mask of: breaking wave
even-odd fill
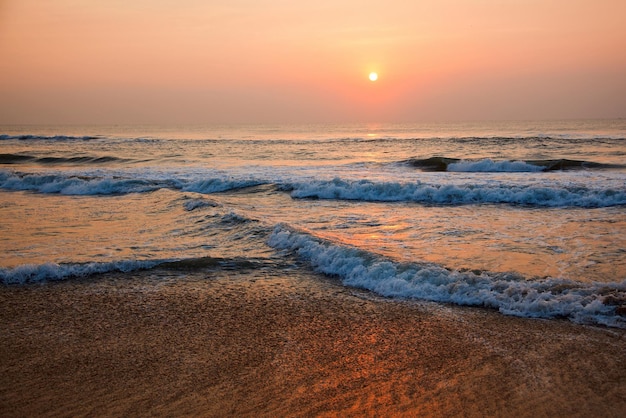
[[[0,188],[11,190],[20,190],[44,193],[55,193],[67,195],[106,195],[150,192],[165,188],[180,190],[189,192],[208,193],[215,193],[244,188],[264,184],[264,182],[252,179],[238,179],[225,176],[192,181],[174,178],[162,179],[126,178],[114,176],[101,177],[55,173],[56,174],[29,174],[5,172],[0,171]]]
[[[27,264],[12,268],[0,268],[0,280],[4,285],[34,283],[39,282],[64,280],[69,278],[78,277],[86,277],[92,275],[113,272],[129,272],[151,268],[170,260],[148,260],[144,261],[93,262],[89,263],[61,264],[52,263],[38,264]]]
[[[504,182],[494,182],[459,184],[430,184],[419,182],[408,183],[386,182],[375,182],[368,180],[343,180],[337,178],[329,181],[313,181],[291,185],[291,196],[295,198],[310,198],[365,201],[398,202],[402,201],[429,204],[458,205],[473,204],[508,204],[547,207],[575,207],[590,208],[616,206],[626,204],[626,188],[593,188],[572,184],[531,184],[517,185]]]
[[[463,305],[493,308],[504,314],[533,318],[566,318],[576,323],[599,324],[613,327],[626,328],[626,280],[619,283],[582,283],[564,279],[549,278],[529,280],[517,274],[450,270],[435,264],[417,263],[398,263],[380,256],[352,247],[336,244],[290,228],[283,224],[276,226],[268,241],[269,245],[277,249],[293,252],[301,259],[305,260],[316,270],[325,274],[339,277],[345,285],[366,289],[388,297],[410,298]]]
[[[234,270],[261,268],[271,264],[261,259],[236,257],[232,258],[208,257],[181,259],[143,260],[129,260],[110,262],[64,263],[25,264],[12,268],[0,268],[0,283],[7,285],[21,285],[57,281],[87,277],[100,274],[121,272],[126,273],[143,270],[148,270],[156,268],[172,270],[188,270],[211,269]]]
[[[310,180],[302,182],[281,181],[275,186],[280,190],[289,192],[293,198],[326,199],[380,202],[410,202],[439,205],[504,204],[543,207],[569,207],[594,208],[626,205],[626,189],[622,184],[614,182],[592,186],[565,181],[537,182],[521,184],[504,180],[467,180],[463,183],[426,183],[419,181],[406,183],[394,182],[378,182],[370,180],[349,180],[336,178],[332,180]],[[0,189],[19,190],[70,195],[108,195],[151,192],[161,189],[168,189],[209,194],[248,188],[272,183],[267,180],[255,178],[237,178],[224,173],[201,175],[199,179],[186,177],[157,175],[152,179],[150,175],[132,174],[128,177],[113,175],[85,175],[65,173],[34,174],[0,171]]]
[[[423,159],[410,159],[405,162],[424,171],[474,172],[539,172],[569,170],[582,170],[601,169],[624,168],[624,165],[604,164],[588,161],[564,159],[530,160],[523,161],[517,160],[504,160],[498,161],[487,158],[475,160],[444,157],[432,157]]]

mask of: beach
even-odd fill
[[[457,124],[147,127],[125,126],[3,126],[0,140],[0,417],[60,416],[386,416],[619,417],[626,409],[626,170],[624,164],[624,121],[573,121]]]
[[[392,416],[621,416],[626,408],[626,355],[624,330],[578,325],[568,321],[519,318],[501,315],[495,311],[416,301],[386,299],[369,292],[348,288],[331,278],[303,271],[280,275],[264,269],[195,271],[156,269],[131,274],[110,274],[78,280],[0,288],[2,327],[0,374],[0,410],[5,417],[36,416]]]

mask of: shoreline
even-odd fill
[[[156,269],[137,273],[103,275],[86,279],[34,285],[0,287],[2,338],[0,357],[0,411],[3,416],[225,416],[364,416],[372,415],[487,416],[619,416],[626,408],[626,330],[572,324],[563,320],[544,320],[509,317],[490,310],[423,302],[386,299],[364,291],[344,287],[330,279],[303,271],[250,270],[189,272]]]

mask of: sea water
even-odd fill
[[[385,296],[491,308],[504,314],[543,318],[567,318],[575,322],[626,328],[626,120],[566,121],[416,124],[176,126],[0,126],[0,280],[6,285],[66,280],[115,271],[128,272],[139,269],[263,269],[274,275],[287,274],[297,266],[339,279],[344,285],[367,289]]]

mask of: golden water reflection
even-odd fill
[[[422,207],[415,205],[407,205],[391,208],[381,205],[367,205],[367,216],[382,223],[373,234],[367,226],[355,225],[351,228],[321,232],[327,238],[380,254],[404,262],[424,261],[436,263],[454,269],[474,269],[500,272],[513,271],[532,277],[565,277],[583,280],[620,281],[626,276],[626,261],[621,253],[626,246],[626,237],[615,232],[626,230],[626,216],[618,211],[570,211],[564,216],[557,210],[532,210],[508,208],[504,211],[494,207],[454,208],[446,207]]]

